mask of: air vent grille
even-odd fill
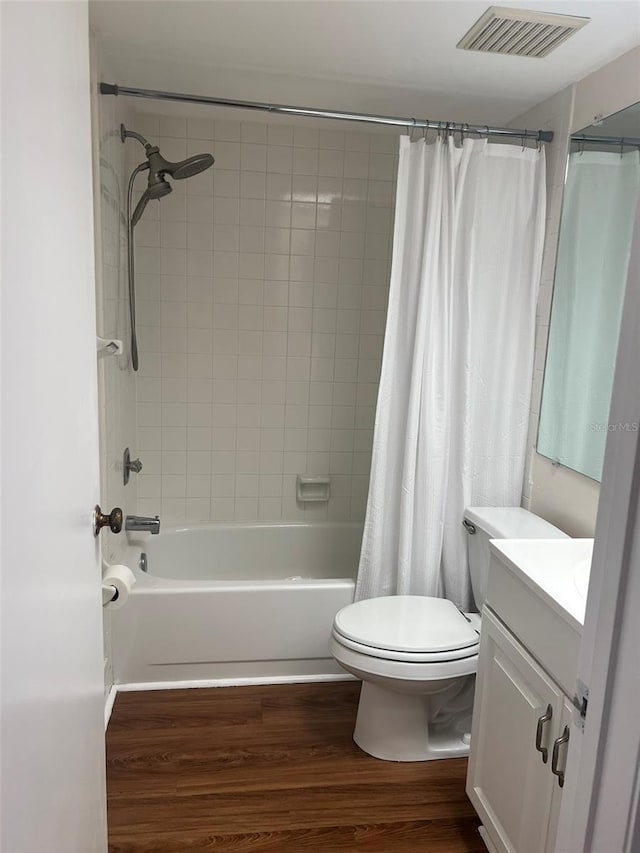
[[[590,18],[493,6],[488,9],[459,42],[457,47],[461,49],[539,58],[544,58],[579,29],[589,22]]]

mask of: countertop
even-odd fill
[[[593,539],[545,539],[519,540],[491,540],[490,549],[525,584],[529,587],[574,629],[581,633],[585,615],[587,590],[593,547]]]

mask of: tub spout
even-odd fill
[[[159,534],[160,530],[160,520],[159,516],[151,517],[147,517],[128,515],[125,519],[125,531],[131,531],[148,532],[152,534]]]

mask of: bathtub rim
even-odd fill
[[[135,565],[130,567],[137,582],[131,594],[148,592],[158,594],[165,592],[190,594],[215,590],[231,592],[274,589],[285,591],[296,590],[302,587],[308,590],[316,589],[320,590],[333,587],[355,588],[355,579],[342,577],[332,578],[302,578],[298,580],[286,579],[241,580],[221,580],[183,579],[167,578],[143,572]]]

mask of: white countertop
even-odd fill
[[[545,539],[519,540],[491,540],[490,547],[499,559],[523,582],[575,629],[581,632],[584,621],[589,573],[593,548],[593,539]]]

